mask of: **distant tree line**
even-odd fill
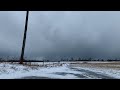
[[[120,61],[120,59],[94,59],[90,58],[84,59],[86,58],[82,58],[74,59],[73,57],[70,59],[61,59],[61,61]]]
[[[77,58],[77,59],[72,57],[70,58],[62,58],[58,60],[47,59],[39,60],[33,60],[25,59],[24,62],[54,62],[59,61],[57,62],[64,61],[120,61],[120,59],[98,59],[86,58],[88,59],[82,58]],[[14,57],[9,59],[9,57],[5,58],[7,59],[1,58],[0,57],[0,62],[18,62],[20,60]]]

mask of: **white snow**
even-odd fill
[[[62,66],[54,67],[39,67],[36,69],[32,69],[32,68],[20,65],[16,64],[18,65],[14,65],[1,63],[0,66],[0,71],[1,69],[0,74],[0,79],[12,79],[19,78],[17,79],[24,77],[31,76],[46,77],[51,78],[66,79],[73,79],[71,78],[77,79],[77,77],[73,75],[68,74],[64,76],[65,75],[58,75],[54,73],[59,72],[63,72],[72,73],[81,74],[81,72],[73,71],[68,68],[66,64]]]
[[[63,66],[52,65],[54,66],[50,66],[44,67],[46,66],[40,67],[42,66],[38,67],[37,66],[35,67],[25,66],[17,64],[4,63],[0,63],[0,79],[20,79],[24,77],[32,76],[45,77],[55,79],[78,79],[78,77],[72,74],[69,74],[69,73],[80,74],[85,76],[85,73],[83,72],[73,70],[68,67],[70,65],[66,64],[61,65]],[[82,66],[80,67],[75,67],[73,68],[83,69],[91,71],[98,73],[100,73],[104,75],[106,74],[106,75],[114,77],[120,79],[120,69],[113,69],[99,68]],[[94,78],[96,77],[92,77],[88,75],[86,77],[90,79]],[[68,73],[66,74],[63,75],[59,74],[55,74],[57,73]]]
[[[113,77],[117,79],[120,79],[120,70],[114,69],[103,68],[89,67],[75,67],[75,68],[88,70],[91,71],[105,75],[107,75]]]

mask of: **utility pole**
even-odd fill
[[[20,60],[20,64],[23,64],[24,58],[24,54],[26,41],[27,29],[28,25],[28,21],[29,11],[28,12],[27,10],[26,15],[25,27],[23,40],[21,55]]]

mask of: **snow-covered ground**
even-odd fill
[[[5,63],[0,63],[0,79],[20,79],[24,77],[34,76],[41,77],[45,77],[53,79],[86,79],[84,78],[91,79],[95,79],[97,78],[94,78],[98,76],[92,77],[90,77],[91,75],[89,77],[89,73],[90,72],[83,72],[82,69],[84,70],[88,70],[90,71],[104,76],[105,75],[116,78],[120,79],[120,69],[116,69],[104,68],[90,67],[82,66],[72,67],[68,64],[57,65],[56,63],[56,65],[51,63],[51,64],[48,65],[50,66],[25,66],[17,64]],[[71,68],[73,68],[80,69],[78,71]],[[88,73],[88,74],[85,74],[87,73]],[[87,77],[86,75],[87,75],[88,75]]]
[[[117,79],[120,79],[120,70],[107,68],[103,68],[89,67],[76,67],[74,68],[87,70],[91,71],[105,75],[107,75],[113,77]]]
[[[53,78],[68,79],[75,78],[73,79],[78,78],[73,75],[68,75],[64,76],[55,74],[55,72],[66,72],[66,71],[70,73],[73,72],[71,73],[75,73],[82,74],[79,72],[70,70],[67,66],[66,64],[62,65],[63,66],[48,67],[35,67],[37,68],[30,66],[32,67],[28,66],[24,66],[17,64],[7,64],[1,63],[0,66],[0,79],[12,79],[25,77],[30,76],[35,76],[44,77]]]

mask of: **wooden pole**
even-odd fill
[[[24,54],[26,41],[27,30],[28,26],[28,22],[29,10],[28,12],[27,10],[26,15],[25,27],[23,40],[21,55],[20,60],[20,64],[23,64],[24,58]]]

